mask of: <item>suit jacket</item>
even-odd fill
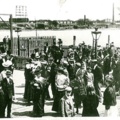
[[[94,79],[94,83],[98,83],[102,81],[102,76],[103,78],[102,73],[103,73],[101,67],[99,67],[98,64],[94,70],[93,69]]]
[[[120,83],[120,61],[118,61],[115,68],[113,70],[113,76],[115,81]]]
[[[64,95],[61,99],[61,113],[62,117],[70,117],[74,116],[74,106],[73,102],[72,97],[68,98],[65,96]]]
[[[10,77],[9,80],[10,78],[9,84],[6,78],[3,79],[1,85],[2,83],[2,87],[5,97],[5,99],[12,99],[12,96],[14,96],[14,83],[12,79]]]

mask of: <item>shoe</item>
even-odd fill
[[[7,115],[7,118],[11,118],[11,115]]]

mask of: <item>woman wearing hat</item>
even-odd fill
[[[80,112],[78,110],[79,105],[80,107],[81,105],[82,100],[83,102],[85,95],[86,97],[86,88],[85,84],[84,77],[86,70],[84,69],[84,65],[80,65],[82,66],[77,70],[76,75],[76,83],[74,88],[78,87],[77,91],[75,88],[74,90],[74,94],[76,102],[75,101],[76,105],[76,110],[77,108],[76,113]]]
[[[41,75],[41,68],[39,67],[37,67],[35,71],[35,76],[33,84],[34,93],[32,94],[34,94],[33,97],[34,95],[33,100],[33,109],[34,117],[42,117],[44,113],[44,109],[45,95],[45,87],[47,83],[45,79],[45,77],[44,79]]]
[[[87,86],[94,86],[94,76],[91,70],[91,66],[90,68],[88,65],[87,70],[84,76],[85,84]]]
[[[34,100],[33,99],[33,91],[31,83],[33,82],[34,78],[34,73],[33,75],[32,70],[34,66],[33,62],[32,64],[32,59],[29,59],[25,66],[24,77],[25,75],[25,88],[24,95],[24,99],[26,99],[28,103],[28,105],[30,105],[30,101]]]
[[[87,89],[87,94],[84,99],[83,102],[83,107],[82,116],[87,117],[91,117],[89,116],[94,117],[100,116],[99,115],[98,110],[97,110],[99,103],[99,99],[95,92],[95,90],[93,86],[88,86]]]
[[[60,111],[60,99],[64,96],[65,92],[65,88],[69,85],[69,79],[67,75],[66,77],[66,74],[63,69],[62,67],[59,67],[56,77],[55,81],[56,91],[56,92],[53,105],[52,110],[58,112]]]

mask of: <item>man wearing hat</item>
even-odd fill
[[[73,99],[71,95],[72,89],[71,87],[66,87],[65,90],[65,94],[61,99],[60,103],[61,109],[61,116],[64,117],[73,117],[75,115],[74,112],[74,106]]]
[[[6,73],[6,78],[3,79],[1,83],[3,92],[4,92],[5,105],[4,110],[4,116],[5,114],[5,110],[7,106],[7,117],[10,118],[11,116],[11,111],[12,103],[12,99],[14,99],[13,95],[14,97],[14,83],[10,76],[11,76],[12,72],[9,70],[7,70]]]
[[[69,74],[70,81],[74,80],[75,79],[76,69],[75,60],[73,59],[69,59],[68,61],[68,65],[67,69]]]
[[[2,79],[6,78],[6,71],[10,69],[8,68],[13,64],[8,62],[3,62],[2,65],[4,69],[3,70],[1,73]]]
[[[1,82],[0,80],[0,118],[4,118],[5,117],[4,114],[4,108],[5,104],[4,99],[4,93],[2,89]]]
[[[101,83],[103,83],[103,73],[102,69],[98,64],[98,62],[95,58],[92,62],[93,62],[93,72],[92,70],[94,77],[94,85],[96,93],[99,97],[100,103],[101,101],[101,96],[102,98],[100,87]]]
[[[108,116],[118,116],[118,113],[116,103],[117,105],[116,97],[116,93],[115,86],[114,81],[115,83],[113,76],[109,74],[109,75],[106,76],[106,86],[107,86],[105,90],[103,96],[104,94],[103,101],[103,105],[105,105],[105,115]]]

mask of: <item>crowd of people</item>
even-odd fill
[[[92,47],[85,44],[84,42],[78,45],[77,48],[73,46],[69,46],[69,48],[66,56],[63,55],[64,51],[62,48],[62,41],[59,41],[58,47],[55,41],[53,41],[53,45],[49,47],[47,43],[45,47],[43,52],[39,53],[39,50],[35,49],[35,52],[31,56],[31,57],[27,62],[25,66],[24,74],[25,78],[25,85],[24,98],[27,102],[28,105],[33,105],[33,117],[40,117],[44,116],[44,107],[46,99],[53,99],[52,111],[56,111],[59,117],[72,117],[79,113],[79,109],[82,108],[82,116],[99,116],[99,112],[97,108],[98,108],[100,102],[105,105],[106,115],[110,115],[111,109],[115,107],[117,103],[116,100],[116,93],[120,94],[120,74],[118,74],[120,71],[119,50],[114,47],[114,42],[104,48],[99,47],[97,53],[97,57],[95,57],[95,52]],[[12,96],[14,96],[14,81],[12,80],[13,68],[13,57],[9,54],[2,56],[1,52],[1,61],[0,66],[1,70],[0,91],[1,98],[0,96],[0,101],[4,101],[3,99],[7,99],[5,101],[9,101],[5,105],[0,102],[0,110],[4,111],[0,117],[5,117],[5,112],[6,106],[8,106],[7,117],[11,117],[11,112]],[[105,89],[104,93],[102,96],[101,89],[104,85]],[[5,67],[7,62],[7,66],[9,60],[9,66]],[[9,83],[4,81],[8,81],[12,81]],[[7,85],[5,84],[9,84],[9,88]],[[2,105],[5,107],[1,107]]]

